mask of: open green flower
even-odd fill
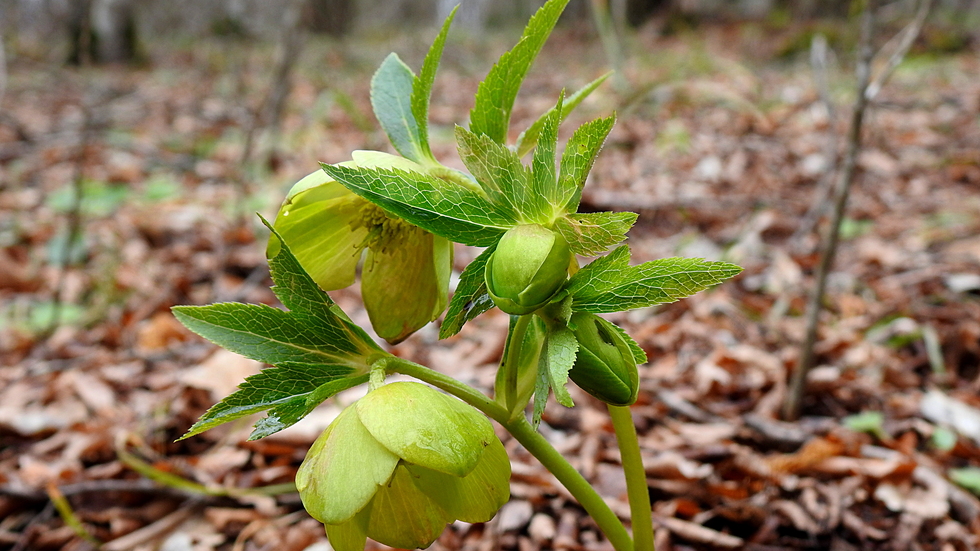
[[[434,235],[389,214],[379,207],[352,193],[320,169],[295,184],[280,209],[274,225],[286,241],[304,268],[324,291],[345,288],[354,282],[357,264],[367,249],[362,272],[362,296],[372,324],[378,335],[394,345],[440,315],[446,307],[453,254],[452,242]],[[405,170],[423,170],[421,166],[405,158],[374,151],[354,151],[352,160],[341,165],[368,168],[395,168]],[[269,245],[269,256],[275,255],[279,243],[272,240]]]
[[[296,477],[296,484],[305,508],[315,518],[324,523],[331,545],[338,551],[362,551],[367,537],[396,548],[419,548],[428,546],[439,536],[447,524],[455,521],[482,522],[490,520],[509,497],[510,464],[506,452],[486,418],[468,405],[419,383],[397,382],[380,387],[343,411],[312,446]]]

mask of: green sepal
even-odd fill
[[[561,288],[568,278],[568,269],[571,257],[570,249],[562,236],[558,233],[536,224],[516,226],[508,230],[500,240],[495,251],[487,263],[486,278],[488,292],[499,309],[513,315],[523,315],[533,312],[548,303]]]
[[[509,482],[511,467],[506,450],[497,438],[492,438],[473,471],[461,478],[410,464],[404,466],[414,476],[416,485],[423,491],[455,520],[473,523],[489,521],[509,499]]]
[[[599,258],[584,267],[569,279],[565,289],[572,298],[574,310],[596,313],[608,313],[672,302],[692,295],[738,274],[743,268],[732,264],[695,258],[667,258],[644,263],[636,266],[629,266],[630,252],[628,246],[623,245],[604,257]]]
[[[362,423],[355,409],[353,405],[343,410],[311,447],[296,476],[296,485],[305,509],[316,519],[326,524],[338,524],[349,520],[369,503],[382,485],[387,485],[399,461],[399,457],[388,450],[371,435]]]
[[[549,0],[532,16],[521,38],[513,49],[503,54],[478,87],[474,106],[470,113],[470,130],[477,134],[485,134],[498,143],[504,143],[514,102],[521,85],[529,69],[569,0]]]
[[[364,551],[366,543],[368,524],[370,517],[371,507],[369,503],[367,506],[358,513],[350,520],[346,522],[334,525],[329,524],[325,525],[325,531],[331,547],[335,551]]]
[[[360,420],[375,439],[390,451],[407,462],[456,476],[464,476],[474,469],[484,449],[495,436],[488,420],[474,408],[420,383],[408,382],[398,382],[380,386],[355,404]]]
[[[492,308],[494,304],[487,291],[485,275],[486,264],[496,248],[496,242],[478,255],[473,261],[468,264],[461,274],[440,329],[439,338],[446,339],[458,333],[465,323]]]
[[[427,488],[420,488],[418,481],[408,469],[406,464],[402,463],[396,468],[393,476],[384,489],[377,493],[371,504],[371,512],[366,533],[371,539],[397,549],[411,549],[428,547],[445,529],[446,524],[455,519],[428,495]]]

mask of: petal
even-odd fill
[[[392,344],[398,343],[440,315],[446,307],[449,275],[452,267],[452,244],[445,239],[414,228],[404,230],[409,237],[402,243],[377,250],[373,247],[369,250],[362,274],[362,296],[373,327],[378,334]]]
[[[451,516],[416,486],[412,475],[402,463],[395,471],[390,483],[378,492],[371,504],[371,513],[367,531],[367,536],[381,543],[395,548],[410,549],[428,547],[443,531],[447,523],[453,520]]]
[[[434,501],[456,520],[473,523],[489,521],[509,499],[510,462],[505,449],[497,438],[493,438],[474,470],[462,478],[449,475],[414,465],[404,465],[415,477],[414,482],[428,497]]]
[[[388,450],[406,461],[440,472],[461,477],[471,472],[476,466],[485,449],[496,437],[488,419],[469,405],[420,383],[408,382],[395,382],[376,389],[355,404],[358,416],[366,429]]]
[[[358,220],[361,209],[367,202],[346,190],[342,185],[327,177],[327,181],[297,193],[287,200],[280,209],[274,225],[303,267],[322,289],[330,291],[348,286],[354,282],[356,266],[363,249],[362,244],[369,231],[364,227],[352,228],[352,222]],[[272,239],[267,254],[273,257],[278,249],[278,241]],[[297,183],[298,187],[312,175]]]
[[[380,487],[388,482],[399,459],[376,441],[362,424],[353,407],[347,407],[311,447],[297,474],[296,483],[304,506],[312,517],[326,524],[335,524],[347,521],[367,505]]]

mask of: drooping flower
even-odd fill
[[[449,523],[459,520],[470,522],[487,522],[509,498],[510,463],[506,453],[487,419],[468,405],[419,383],[399,382],[382,386],[343,411],[312,446],[295,479],[305,508],[315,518],[324,523],[331,545],[338,551],[362,551],[367,537],[398,548],[420,548],[430,545]]]
[[[440,315],[446,307],[453,254],[452,243],[389,214],[379,207],[352,193],[320,169],[295,184],[281,207],[274,224],[304,268],[324,291],[342,289],[354,283],[357,264],[367,251],[362,270],[362,296],[373,327],[380,336],[394,345]],[[422,170],[421,166],[405,158],[374,151],[354,151],[353,160],[342,164],[367,168],[396,168],[406,170]],[[270,242],[270,256],[279,244]]]

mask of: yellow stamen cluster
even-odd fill
[[[351,221],[351,229],[368,228],[368,235],[359,247],[368,247],[377,252],[386,252],[392,247],[399,247],[409,240],[420,236],[424,231],[398,218],[391,217],[382,209],[376,205],[366,202],[360,209],[358,216]]]

